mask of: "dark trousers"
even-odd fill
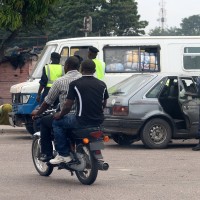
[[[49,116],[45,116],[41,119],[40,124],[41,140],[41,152],[42,154],[46,154],[48,156],[52,156],[53,151],[52,140],[52,129],[53,115],[47,115]]]

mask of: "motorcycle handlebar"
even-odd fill
[[[56,109],[50,109],[52,110],[48,110],[39,115],[34,116],[33,120],[34,119],[35,120],[43,117],[49,115],[54,115],[52,114],[56,113]]]

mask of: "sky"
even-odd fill
[[[195,15],[199,15],[200,13],[200,0],[134,0],[138,3],[138,13],[141,17],[140,16],[140,20],[145,20],[149,22],[149,24],[145,30],[147,32],[151,29],[155,28],[156,26],[159,27],[160,25],[159,21],[157,21],[159,18],[160,7],[159,2],[164,1],[164,6],[166,13],[166,28],[175,27],[180,27],[180,23],[181,23],[183,18],[187,18],[190,16]]]

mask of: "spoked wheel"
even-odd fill
[[[142,131],[141,136],[142,141],[144,145],[148,148],[155,149],[159,149],[166,148],[168,144],[171,139],[172,135],[172,131],[170,126],[168,122],[164,120],[159,118],[154,118],[156,119],[152,119],[146,123]]]
[[[33,140],[32,147],[32,157],[34,165],[36,169],[41,176],[48,176],[52,173],[53,169],[53,166],[49,165],[46,164],[46,163],[39,160],[41,150],[40,139],[39,137],[35,137]]]
[[[86,166],[84,170],[82,171],[77,171],[75,172],[77,177],[82,184],[86,185],[90,185],[95,182],[96,178],[97,178],[98,170],[98,161],[95,159],[94,158],[91,152],[87,146],[85,146],[79,145],[77,148],[77,152],[82,153],[86,162]]]

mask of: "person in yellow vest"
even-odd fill
[[[36,99],[36,101],[40,103],[41,105],[44,100],[44,99],[47,95],[54,81],[58,78],[64,75],[64,70],[63,66],[59,64],[60,62],[60,54],[55,52],[51,53],[51,64],[48,64],[43,67],[43,70],[41,78],[39,84],[40,82],[40,88],[39,86],[38,93]],[[58,102],[58,100],[57,100],[54,105],[56,105]],[[41,95],[42,92],[42,97]]]
[[[100,51],[95,47],[91,46],[90,48],[89,46],[88,53],[88,58],[93,60],[96,66],[96,71],[95,76],[100,80],[102,80],[104,78],[105,72],[105,63],[102,61],[96,58],[97,57],[97,53]]]

